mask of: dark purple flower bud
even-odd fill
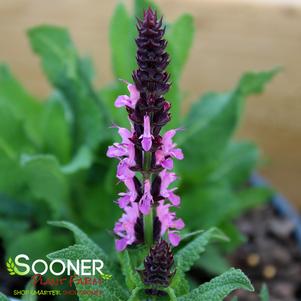
[[[137,48],[137,57],[138,69],[133,74],[133,78],[136,86],[140,93],[141,99],[148,105],[154,105],[163,101],[158,101],[161,95],[168,91],[170,84],[168,83],[169,77],[168,73],[165,70],[169,62],[169,57],[165,50],[167,42],[163,37],[165,30],[162,26],[162,18],[158,21],[156,12],[149,8],[144,14],[144,20],[138,20],[137,27],[139,34],[136,40]]]
[[[171,249],[169,245],[165,240],[161,239],[151,248],[149,255],[145,258],[144,263],[144,269],[139,271],[140,276],[144,284],[148,286],[156,287],[156,289],[150,289],[146,290],[146,293],[152,295],[163,295],[164,291],[160,291],[160,287],[164,288],[168,287],[175,273],[175,269],[173,271],[174,259]]]

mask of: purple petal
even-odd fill
[[[127,163],[127,159],[125,159],[120,161],[117,167],[117,178],[122,181],[124,181],[129,178],[133,178],[135,174],[129,167]]]
[[[179,160],[183,160],[184,159],[184,155],[181,149],[179,148],[175,149],[172,149],[172,151],[170,153],[171,156]]]
[[[169,230],[168,236],[169,240],[172,245],[176,247],[177,246],[179,245],[181,239],[179,235],[174,232],[170,231]]]
[[[124,239],[115,240],[115,246],[117,251],[119,252],[123,251],[126,248],[127,244],[127,240],[126,238],[122,238]]]
[[[130,93],[131,104],[133,109],[135,108],[136,104],[140,97],[140,94],[135,85],[131,84],[129,84],[128,87],[128,89]]]
[[[130,195],[126,194],[122,196],[117,200],[117,201],[120,208],[123,209],[130,203]]]
[[[180,205],[180,201],[181,201],[180,197],[172,192],[169,192],[169,193],[168,197],[172,204],[177,207]]]
[[[148,215],[150,211],[151,207],[150,202],[149,203],[147,199],[143,199],[145,200],[141,200],[139,206],[141,213],[145,214],[143,215]]]
[[[107,157],[113,158],[125,156],[127,153],[126,149],[119,144],[115,144],[113,145],[108,147],[107,154],[106,152]]]
[[[173,160],[170,158],[167,159],[162,161],[161,165],[162,167],[167,169],[169,170],[173,169]]]
[[[129,106],[130,104],[130,100],[129,96],[125,95],[120,95],[122,96],[118,96],[114,103],[115,107],[119,108],[125,106]]]
[[[185,226],[185,224],[181,218],[180,218],[176,220],[175,220],[173,224],[173,228],[177,229],[179,230],[184,228]]]
[[[150,137],[143,137],[142,142],[142,146],[144,150],[145,151],[149,151],[151,149],[152,145],[152,138]]]
[[[129,137],[130,138],[132,137],[132,135],[131,131],[126,128],[119,127],[118,130],[118,132],[122,139],[122,143],[130,143]]]

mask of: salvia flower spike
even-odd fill
[[[116,237],[116,251],[123,251],[128,247],[132,247],[138,244],[144,244],[149,248],[150,252],[144,263],[144,270],[140,274],[145,285],[167,287],[172,277],[173,256],[169,245],[177,246],[180,241],[179,231],[184,227],[184,222],[175,215],[171,208],[180,206],[180,198],[175,192],[176,188],[169,187],[177,178],[176,174],[172,172],[174,159],[182,160],[184,156],[182,152],[173,141],[177,129],[171,130],[161,133],[161,129],[171,118],[169,111],[171,106],[165,99],[164,94],[170,89],[169,76],[166,70],[169,61],[169,57],[165,50],[167,43],[164,37],[165,29],[162,24],[162,18],[158,19],[157,14],[151,8],[145,11],[143,20],[137,20],[138,36],[136,40],[137,48],[137,68],[133,73],[133,83],[126,83],[130,95],[121,95],[116,100],[114,105],[118,108],[124,107],[127,111],[130,123],[130,129],[113,126],[119,133],[121,140],[108,148],[107,156],[119,160],[116,176],[126,186],[126,191],[119,193],[117,203],[124,212],[115,225],[114,230]],[[158,290],[154,289],[147,292],[151,294],[158,294]]]

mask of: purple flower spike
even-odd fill
[[[137,48],[137,68],[132,75],[135,84],[128,84],[129,95],[120,95],[115,102],[116,108],[125,107],[130,121],[130,129],[115,126],[121,138],[121,143],[115,143],[108,148],[107,156],[111,158],[117,158],[119,162],[116,176],[126,187],[126,192],[120,192],[117,202],[120,208],[124,210],[124,213],[113,229],[117,237],[116,242],[116,249],[121,252],[128,246],[144,242],[149,247],[165,235],[173,246],[179,245],[180,239],[179,232],[184,226],[183,220],[176,218],[175,213],[170,211],[171,206],[180,206],[180,197],[174,193],[177,187],[169,187],[178,178],[172,171],[175,159],[182,160],[184,156],[181,149],[172,141],[178,129],[170,130],[162,134],[161,129],[170,119],[170,104],[165,100],[164,95],[170,88],[169,77],[166,68],[169,62],[169,57],[165,50],[167,43],[164,37],[165,29],[162,25],[162,19],[158,19],[156,13],[149,8],[144,14],[143,20],[137,20],[138,36],[136,40]]]

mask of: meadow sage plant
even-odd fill
[[[28,32],[33,50],[40,56],[44,71],[55,90],[46,102],[38,101],[28,93],[5,66],[0,65],[0,140],[4,142],[0,146],[0,197],[2,201],[0,231],[8,256],[17,255],[22,244],[22,251],[34,257],[36,250],[45,250],[50,260],[101,259],[104,263],[101,287],[93,283],[85,285],[80,282],[73,282],[77,291],[102,291],[99,295],[78,295],[79,301],[140,301],[144,300],[221,301],[234,290],[239,288],[254,290],[248,279],[240,270],[231,269],[221,263],[220,244],[215,244],[204,254],[206,248],[213,240],[228,241],[224,231],[232,240],[232,248],[239,243],[238,234],[232,223],[233,218],[267,198],[267,189],[246,188],[245,184],[258,159],[257,147],[247,142],[233,142],[231,138],[239,122],[244,100],[248,95],[260,92],[278,71],[246,73],[232,91],[221,93],[210,93],[196,101],[187,115],[179,116],[183,94],[179,86],[181,76],[193,38],[194,27],[192,16],[182,15],[165,30],[162,18],[158,18],[157,13],[148,7],[151,1],[135,0],[135,13],[143,18],[136,23],[138,31],[136,60],[138,66],[132,75],[132,83],[127,82],[135,65],[134,38],[136,34],[133,17],[129,15],[123,2],[118,4],[112,18],[110,30],[110,39],[114,77],[123,79],[98,91],[93,88],[93,70],[89,60],[79,55],[66,29],[48,25],[35,27]],[[201,255],[207,270],[220,275],[192,290],[186,276],[195,263],[202,266]],[[107,157],[118,158],[117,177],[127,190],[119,193],[117,204],[124,211],[114,227],[116,253],[111,251],[112,237],[104,230],[112,227],[119,215],[119,208],[111,203],[118,192],[113,184],[116,180],[112,171],[113,162],[105,157],[107,149]],[[62,249],[70,239],[70,232],[51,229],[45,224],[45,219],[69,219],[76,224],[64,221],[50,222],[54,226],[68,229],[74,234],[75,244]],[[113,129],[119,133],[121,141],[108,147],[113,141],[108,129],[113,120]],[[176,192],[174,165],[180,173],[182,181],[178,185],[184,206]],[[85,227],[86,232],[97,239],[97,245],[78,226]],[[130,123],[129,129],[125,128],[126,120],[125,109]],[[176,217],[175,208],[186,221]],[[0,293],[0,301],[9,300]],[[12,132],[19,138],[12,141]],[[125,93],[127,84],[129,95],[119,95]],[[165,94],[172,104],[164,99]]]

